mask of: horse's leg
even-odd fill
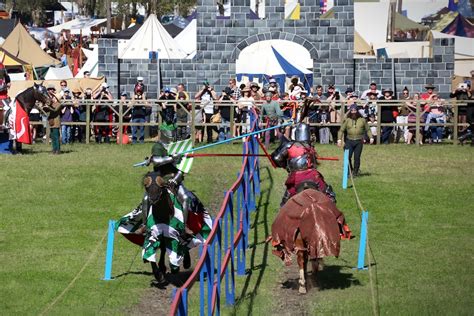
[[[166,268],[165,261],[166,247],[163,241],[160,244],[160,253],[159,266],[158,264],[160,271],[164,274],[165,274],[167,269]]]
[[[295,244],[297,251],[297,261],[299,269],[299,293],[302,294],[307,294],[305,276],[307,260],[307,254],[306,252],[304,243],[301,237],[300,233],[299,232],[296,238],[295,243]]]
[[[311,280],[312,278],[312,283],[315,287],[317,283],[317,274],[319,270],[320,272],[319,266],[320,268],[320,261],[323,259],[313,259],[309,261],[311,261],[312,269],[312,275]]]

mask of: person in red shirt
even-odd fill
[[[424,100],[430,100],[432,95],[434,94],[434,90],[436,89],[434,85],[432,84],[428,84],[425,86],[426,92],[421,94],[421,99]]]

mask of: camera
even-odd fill
[[[467,84],[465,83],[461,83],[459,84],[457,89],[460,90],[467,90],[468,88]]]

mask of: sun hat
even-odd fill
[[[56,86],[55,88],[54,84],[48,84],[47,89],[48,90],[56,90]]]

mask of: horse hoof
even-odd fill
[[[300,286],[299,289],[299,294],[303,294],[301,295],[307,294],[307,292],[306,287],[302,286]]]

